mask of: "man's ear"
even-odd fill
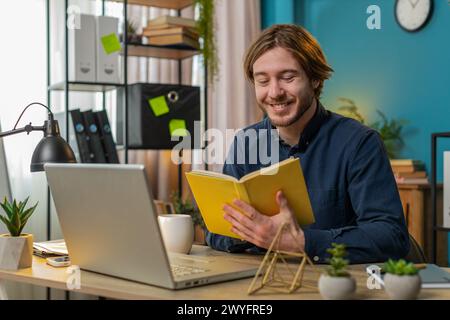
[[[314,89],[317,89],[319,85],[320,81],[318,80],[312,80],[312,85]]]

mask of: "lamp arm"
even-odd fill
[[[0,132],[0,138],[3,137],[20,133],[25,132],[28,134],[33,131],[45,131],[45,126],[32,126],[31,123],[25,126],[26,127],[10,130],[11,131]]]

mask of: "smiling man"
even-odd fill
[[[294,237],[287,234],[282,236],[278,249],[295,252],[305,251],[315,262],[324,263],[328,257],[326,250],[333,242],[347,244],[350,263],[362,263],[383,261],[389,258],[402,258],[407,254],[409,247],[409,237],[395,180],[381,139],[378,133],[354,120],[340,116],[325,109],[319,101],[324,81],[329,78],[332,72],[318,43],[304,28],[294,25],[274,25],[262,33],[249,49],[246,55],[244,65],[246,77],[254,86],[258,105],[267,115],[262,121],[243,130],[244,134],[251,129],[257,131],[256,139],[235,139],[223,169],[224,173],[239,178],[264,166],[259,160],[255,163],[240,163],[237,159],[241,153],[245,153],[245,159],[251,158],[249,153],[255,152],[262,136],[276,129],[279,154],[270,156],[280,161],[292,157],[298,158],[302,166],[316,222],[309,226],[298,226],[293,212],[280,190],[275,196],[280,209],[280,213],[272,217],[265,216],[243,201],[235,200],[233,206],[224,203],[224,217],[231,225],[231,230],[243,239],[235,239],[207,232],[206,242],[213,248],[230,252],[262,252],[269,247],[280,225],[286,221]]]

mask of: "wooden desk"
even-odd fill
[[[194,288],[174,291],[94,273],[86,271],[81,271],[81,288],[74,291],[93,295],[119,299],[170,299],[199,300],[218,299],[222,300],[251,299],[321,299],[318,290],[302,288],[292,294],[281,294],[272,292],[265,289],[251,296],[246,293],[252,278],[231,281]],[[35,285],[67,290],[66,283],[69,276],[66,272],[67,268],[55,268],[46,264],[43,258],[34,257],[32,268],[23,269],[18,271],[8,271],[0,270],[0,279],[22,282]],[[351,265],[349,269],[357,281],[357,299],[389,299],[383,290],[369,290],[366,285],[367,279],[364,265]],[[260,257],[241,255],[233,255],[214,251],[206,247],[195,246],[193,254],[204,256],[209,255],[228,255],[233,259],[244,259],[249,262],[259,265]],[[450,289],[427,289],[421,291],[420,299],[450,299]],[[311,285],[317,285],[319,273],[312,271],[311,267],[307,267],[304,276],[304,283]],[[317,266],[318,270],[323,271],[325,266]]]

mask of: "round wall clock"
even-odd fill
[[[421,29],[426,25],[430,18],[432,14],[433,8],[433,0],[396,0],[395,9],[395,16],[398,24],[404,29],[409,32],[415,32]]]

